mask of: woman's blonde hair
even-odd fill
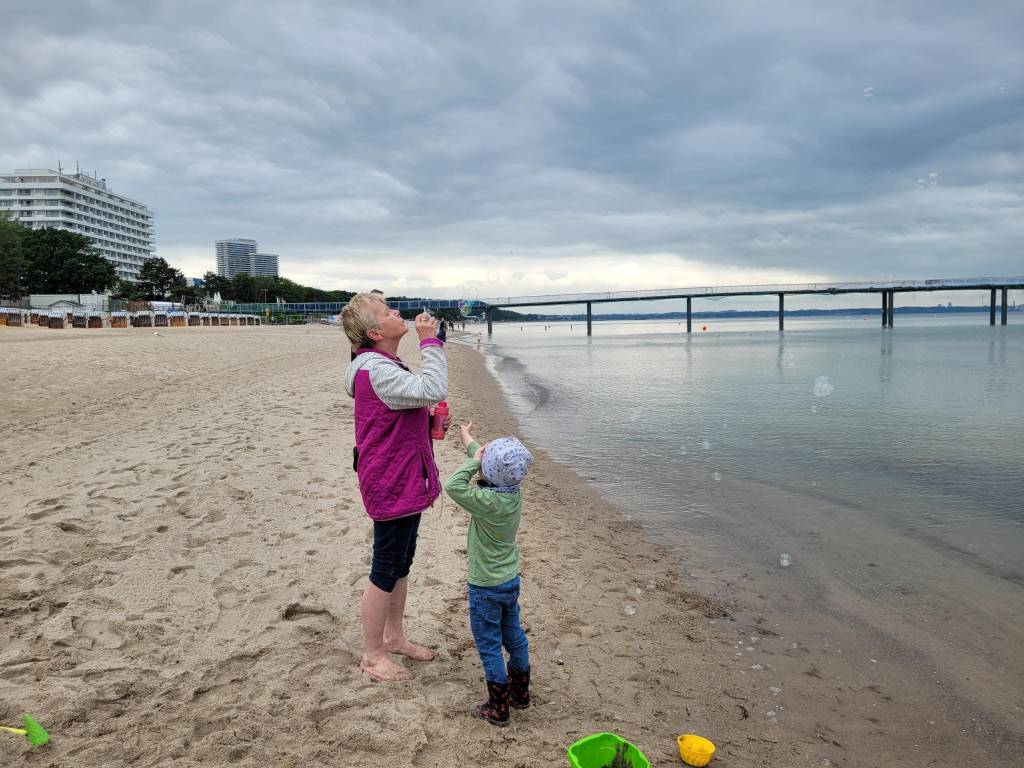
[[[368,331],[379,324],[378,320],[372,309],[375,302],[383,302],[383,295],[378,292],[358,293],[350,299],[348,303],[342,311],[341,316],[343,329],[352,346],[353,350],[374,345],[373,340],[368,337]]]

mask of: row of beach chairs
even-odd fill
[[[94,311],[34,310],[0,307],[0,327],[16,327],[31,325],[47,328],[127,328],[131,327],[158,328],[213,326],[261,326],[261,317],[254,315],[207,313],[189,313],[182,311],[142,311],[138,312],[116,311],[106,313]]]

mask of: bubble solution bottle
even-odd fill
[[[431,412],[431,437],[436,440],[443,440],[445,436],[445,432],[444,423],[449,415],[449,409],[446,401],[440,401]]]

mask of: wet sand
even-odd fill
[[[410,665],[415,681],[391,686],[374,683],[359,672],[359,601],[368,569],[371,532],[351,469],[352,407],[342,385],[348,351],[337,328],[267,327],[111,331],[0,329],[4,393],[0,421],[0,659],[0,722],[13,725],[22,710],[33,712],[53,734],[51,746],[33,751],[9,737],[3,747],[19,766],[151,766],[246,765],[309,766],[565,765],[564,747],[593,731],[614,730],[640,746],[657,766],[679,764],[674,739],[679,732],[700,732],[719,744],[717,765],[950,765],[969,760],[1007,766],[1006,752],[948,738],[915,745],[904,743],[910,695],[895,679],[877,695],[856,681],[834,679],[825,648],[797,648],[749,603],[742,572],[720,580],[715,600],[699,595],[685,569],[686,551],[666,552],[574,474],[540,450],[528,483],[522,531],[524,617],[530,627],[535,703],[504,730],[468,718],[468,707],[483,695],[480,666],[466,622],[464,514],[446,502],[424,516],[407,613],[411,637],[438,646],[437,661]],[[451,402],[456,419],[473,418],[481,438],[518,431],[501,393],[474,349],[450,344]],[[462,460],[455,434],[437,448],[438,464],[448,473]],[[798,674],[812,681],[795,698],[786,692]],[[856,711],[870,702],[878,712],[874,726]],[[402,354],[416,366],[415,344],[408,338]]]

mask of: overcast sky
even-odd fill
[[[508,295],[702,285],[1024,274],[1024,2],[999,2],[642,2],[260,2],[48,0],[44,5],[0,0],[0,169],[81,165],[107,179],[114,191],[145,202],[155,213],[156,253],[194,277],[215,268],[213,241],[228,237],[256,238],[261,250],[280,254],[282,275],[312,286],[433,295]]]

